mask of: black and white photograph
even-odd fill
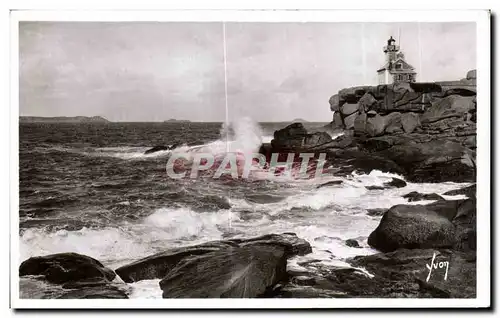
[[[359,15],[355,12],[326,12],[301,16],[299,12],[270,12],[270,20],[257,12],[188,15],[185,20],[174,12],[160,20],[140,17],[103,19],[83,13],[81,18],[21,15],[14,17],[14,63],[17,106],[12,130],[18,137],[14,175],[16,204],[11,204],[11,282],[15,307],[71,307],[71,300],[87,300],[77,307],[116,307],[194,308],[178,299],[193,299],[193,306],[308,308],[306,301],[323,308],[356,307],[479,307],[489,303],[490,293],[489,74],[489,12],[480,10],[439,15],[382,10]],[[249,302],[205,303],[220,298],[258,299],[265,305]]]

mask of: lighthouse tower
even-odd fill
[[[396,45],[396,42],[391,35],[387,42],[387,45],[383,47],[383,51],[385,54],[385,63],[377,72],[378,74],[379,84],[389,84],[401,82],[415,82],[417,73],[415,71],[414,67],[405,61],[405,57],[403,53],[400,49],[399,45]]]

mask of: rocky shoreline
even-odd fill
[[[246,239],[229,239],[167,250],[113,270],[103,266],[99,261],[85,255],[66,253],[29,258],[20,265],[19,276],[33,279],[20,281],[21,298],[128,298],[129,283],[150,279],[161,279],[159,286],[165,298],[304,297],[365,297],[474,298],[476,294],[476,184],[469,187],[448,192],[442,195],[465,195],[468,199],[446,200],[439,194],[411,192],[404,196],[410,201],[433,200],[429,205],[397,205],[387,209],[368,210],[369,215],[382,217],[378,226],[369,236],[367,244],[381,252],[367,256],[356,256],[345,261],[353,267],[330,266],[314,260],[301,263],[299,268],[288,268],[288,259],[312,252],[310,243],[292,233],[272,234]],[[326,153],[330,171],[336,175],[347,175],[355,171],[367,173],[375,169],[403,175],[408,182],[451,182],[476,183],[476,90],[475,71],[470,71],[461,81],[428,83],[406,83],[348,88],[340,91],[329,100],[334,120],[322,131],[308,132],[301,123],[295,123],[275,132],[273,142],[261,145],[260,152],[268,157],[273,153],[285,154],[292,153]],[[383,190],[392,187],[405,188],[404,180],[394,179],[383,186],[369,190]],[[331,132],[343,132],[342,136],[331,140]],[[358,242],[348,239],[347,246],[356,247]],[[336,186],[337,180],[317,187]]]
[[[381,252],[367,256],[356,256],[345,261],[353,267],[330,266],[314,260],[299,263],[299,268],[287,266],[287,261],[296,256],[306,255],[312,252],[310,243],[292,233],[271,234],[249,239],[231,239],[172,249],[150,256],[113,270],[105,267],[97,260],[87,256],[74,253],[63,253],[31,258],[20,264],[19,277],[30,277],[30,281],[21,279],[21,298],[128,298],[130,287],[126,284],[143,280],[160,279],[159,287],[163,293],[163,298],[227,298],[258,297],[305,298],[314,297],[401,297],[474,298],[476,293],[476,211],[475,192],[472,186],[452,193],[472,195],[466,200],[440,200],[424,205],[396,205],[385,211],[379,225],[369,236],[368,244]],[[430,264],[448,263],[446,274],[443,267],[434,268],[428,280]],[[346,240],[346,245],[353,247],[359,246],[355,240]]]

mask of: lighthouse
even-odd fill
[[[407,63],[405,59],[404,53],[400,50],[400,46],[396,45],[396,41],[395,41],[392,36],[387,40],[387,45],[383,47],[383,51],[385,54],[385,64],[377,71],[379,82],[379,84],[389,84],[401,82],[415,82],[417,73],[415,71],[414,67]]]

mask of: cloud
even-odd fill
[[[225,115],[224,76],[222,30],[220,23],[167,23],[119,22],[107,23],[85,22],[21,22],[20,27],[20,115],[51,116],[100,115],[115,121],[154,121],[172,118],[212,121],[224,121]],[[328,98],[342,88],[355,85],[376,84],[376,69],[385,62],[382,49],[389,35],[401,34],[401,46],[410,64],[419,68],[419,50],[422,49],[422,70],[418,69],[422,80],[462,79],[467,71],[476,67],[475,23],[421,23],[420,28],[422,42],[418,45],[418,25],[414,23],[263,23],[228,23],[226,27],[227,41],[228,98],[230,117],[249,116],[259,121],[288,120],[299,117],[308,120],[331,121]]]

